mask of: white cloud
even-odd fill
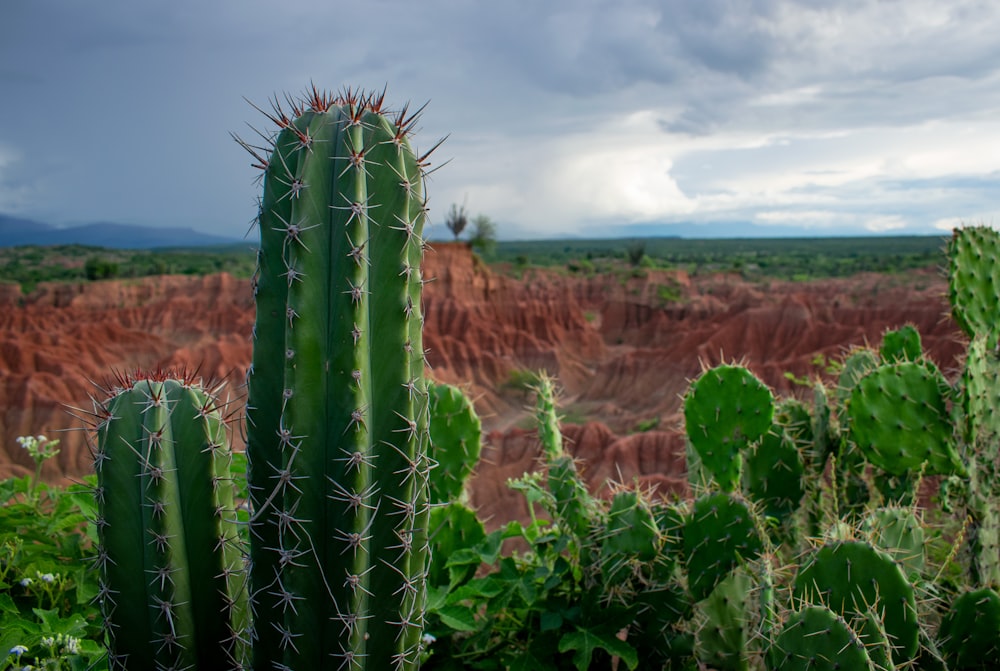
[[[895,230],[905,229],[907,223],[903,217],[896,215],[885,215],[873,217],[867,220],[864,225],[867,230],[876,233],[883,233]]]

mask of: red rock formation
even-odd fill
[[[684,272],[650,271],[636,277],[597,276],[588,278],[535,270],[518,279],[489,271],[461,244],[436,243],[426,259],[425,342],[434,378],[470,386],[487,428],[494,431],[475,485],[474,503],[498,516],[518,498],[506,489],[506,478],[520,476],[538,455],[533,435],[516,426],[528,424],[524,393],[503,387],[512,370],[546,368],[564,387],[564,411],[572,421],[601,420],[565,431],[575,453],[584,460],[596,492],[610,479],[654,485],[664,492],[686,492],[682,444],[673,432],[679,425],[680,396],[702,365],[739,358],[782,394],[796,391],[783,374],[812,375],[819,370],[810,362],[818,354],[835,357],[849,346],[878,341],[883,330],[910,322],[917,326],[932,357],[948,371],[963,348],[946,313],[943,279],[931,271],[886,277],[873,275],[805,283],[748,283],[734,276],[688,277]],[[79,284],[44,284],[27,296],[7,286],[0,293],[0,477],[28,472],[32,465],[13,440],[16,436],[41,433],[62,438],[62,452],[44,473],[51,479],[77,476],[90,470],[84,431],[58,432],[82,424],[66,413],[66,406],[88,409],[95,385],[116,369],[183,366],[227,382],[237,411],[251,354],[252,301],[248,282],[222,274],[207,277],[176,276]],[[662,431],[624,436],[640,421],[656,418]]]

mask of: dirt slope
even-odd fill
[[[470,386],[492,437],[473,497],[486,510],[500,511],[510,499],[503,482],[528,468],[537,454],[524,408],[529,399],[521,390],[505,385],[513,371],[546,368],[564,386],[564,410],[570,421],[598,420],[586,426],[566,429],[574,448],[586,461],[597,490],[607,480],[642,475],[643,481],[673,491],[684,492],[682,443],[671,433],[679,424],[680,393],[705,364],[741,359],[778,392],[793,393],[795,388],[782,374],[812,375],[815,355],[837,356],[848,346],[878,341],[883,330],[909,322],[917,325],[932,356],[948,371],[962,349],[955,327],[945,315],[944,283],[934,270],[890,277],[871,275],[806,283],[750,284],[734,276],[691,277],[679,272],[651,271],[640,277],[583,277],[534,270],[519,280],[488,271],[461,245],[436,243],[426,259],[425,342],[434,378]],[[26,472],[31,465],[14,441],[17,435],[44,433],[61,437],[64,450],[44,474],[51,479],[78,476],[90,468],[83,431],[59,432],[82,424],[67,413],[66,406],[88,409],[95,382],[106,380],[113,369],[185,366],[225,381],[237,411],[251,351],[252,304],[249,283],[221,274],[205,277],[175,276],[73,285],[43,285],[26,297],[14,287],[0,287],[0,476]],[[626,436],[638,422],[658,419],[661,431]]]

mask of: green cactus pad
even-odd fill
[[[912,508],[885,507],[872,510],[861,523],[861,530],[867,534],[875,546],[883,550],[903,565],[910,579],[915,581],[923,574],[925,567],[924,545],[926,541],[923,526],[916,512]]]
[[[1000,311],[1000,234],[993,228],[982,226],[973,226],[954,230],[947,247],[949,291],[949,296],[955,321],[970,337],[980,334],[986,337],[991,347],[995,347],[1000,329],[1000,320],[996,319]]]
[[[429,383],[428,388],[430,400],[430,454],[434,465],[430,472],[430,501],[432,505],[459,499],[464,494],[467,482],[479,461],[481,450],[481,423],[471,401],[455,386],[438,383]]]
[[[717,585],[706,598],[696,604],[697,623],[696,632],[696,651],[699,662],[719,671],[745,671],[748,667],[748,645],[753,623],[749,611],[753,586],[752,577],[746,569],[738,567]]]
[[[866,347],[852,349],[843,360],[841,371],[838,378],[835,396],[839,407],[844,408],[854,388],[861,379],[879,366],[879,354],[871,349]]]
[[[741,465],[741,452],[764,435],[771,426],[774,412],[774,399],[770,390],[746,368],[740,366],[722,365],[704,372],[691,386],[684,400],[684,412],[686,433],[699,458],[701,466],[724,491],[733,491],[739,484]]]
[[[796,445],[780,426],[776,424],[746,456],[744,470],[745,489],[754,500],[762,504],[767,515],[780,519],[786,517],[797,508],[805,492],[803,480],[804,468],[802,457]]]
[[[432,586],[457,585],[463,584],[473,577],[478,567],[474,565],[464,565],[460,567],[449,567],[448,562],[455,552],[473,547],[486,537],[485,529],[475,512],[460,502],[451,502],[444,505],[436,506],[431,509],[429,538],[431,545],[431,562],[428,574],[428,581]]]
[[[822,604],[848,619],[863,617],[870,611],[880,613],[883,627],[893,646],[893,663],[901,664],[914,658],[918,649],[918,626],[914,587],[908,580],[902,567],[888,554],[863,541],[834,541],[826,544],[805,560],[794,580],[793,589],[794,598],[800,603]]]
[[[939,630],[938,639],[951,669],[1000,669],[1000,596],[993,588],[982,588],[967,592],[958,597],[944,617]]]
[[[809,605],[792,614],[784,624],[767,653],[767,668],[771,671],[833,671],[838,670],[877,671],[862,640],[843,617],[823,605]]]
[[[918,363],[905,362],[881,366],[861,379],[852,391],[849,408],[851,438],[872,464],[891,474],[901,475],[909,471],[918,471],[926,463],[924,474],[932,475],[964,474],[965,469],[953,445],[951,424],[947,404],[948,384],[937,370]]]
[[[880,349],[880,356],[884,362],[892,363],[906,361],[917,362],[923,355],[922,344],[919,332],[913,325],[908,324],[894,330],[889,330],[884,333]]]
[[[683,533],[685,562],[688,573],[688,589],[696,601],[706,598],[717,585],[742,561],[753,559],[759,555],[763,546],[754,512],[747,502],[738,496],[721,492],[702,496],[694,503]]]
[[[605,583],[610,584],[625,581],[630,573],[629,564],[637,566],[651,562],[658,555],[662,541],[654,514],[648,502],[635,491],[619,491],[612,499],[604,528],[597,531],[597,538],[600,543],[600,558]]]

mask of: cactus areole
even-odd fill
[[[312,90],[302,100],[290,100],[290,117],[276,102],[268,116],[278,127],[263,149],[241,142],[265,169],[259,218],[260,244],[254,290],[256,305],[253,362],[248,377],[247,442],[251,507],[251,588],[253,664],[254,669],[416,669],[421,652],[427,559],[428,396],[425,384],[421,305],[425,159],[412,150],[410,138],[416,115],[386,112],[383,96],[347,91],[336,96]]]

